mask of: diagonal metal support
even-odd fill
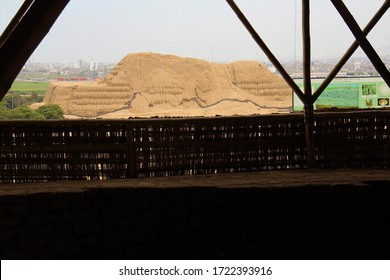
[[[14,18],[13,23],[10,23],[7,33],[1,35],[0,58],[1,63],[0,72],[0,101],[8,91],[18,74],[32,53],[50,30],[50,29],[70,0],[36,0],[34,1],[26,0],[19,11]]]
[[[25,0],[20,8],[7,27],[3,32],[0,37],[0,49],[2,46],[6,41],[10,35],[17,26],[21,20],[32,4],[35,0]]]
[[[370,43],[354,18],[342,0],[331,0],[331,1],[340,14],[343,19],[355,37],[360,46],[366,54],[378,72],[380,74],[390,88],[390,73],[375,50]],[[389,4],[389,0],[387,0],[386,3]]]
[[[246,28],[251,35],[255,41],[265,54],[282,76],[286,82],[304,103],[305,96],[301,89],[297,85],[278,60],[260,37],[248,20],[233,0],[226,0],[226,1]]]
[[[320,86],[313,95],[313,102],[315,102],[322,93],[331,82],[336,76],[344,65],[350,59],[354,52],[358,49],[359,45],[358,41],[356,39],[339,61],[334,67],[323,82],[322,82]],[[387,11],[390,7],[390,0],[389,0],[384,2],[384,3],[378,11],[373,17],[364,29],[363,33],[366,37]]]

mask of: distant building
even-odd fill
[[[87,64],[88,65],[86,61],[81,59],[77,60],[74,66],[75,69],[82,69],[86,68]]]
[[[277,69],[273,66],[269,66],[267,67],[269,71],[273,73],[277,73]]]
[[[361,64],[363,63],[359,62],[354,62],[353,65],[354,65],[354,69],[355,71],[360,69],[361,68]]]
[[[98,64],[96,60],[92,60],[90,63],[90,65],[89,70],[92,71],[97,71],[98,69]]]

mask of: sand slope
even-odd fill
[[[255,61],[243,61],[226,64],[217,64],[197,59],[151,53],[137,53],[126,56],[101,82],[85,83],[77,83],[57,82],[51,83],[45,96],[44,103],[58,103],[64,110],[68,118],[79,117],[123,118],[134,117],[169,116],[202,116],[225,115],[240,115],[288,112],[291,107],[291,91],[287,85],[281,78],[267,70],[265,66]]]

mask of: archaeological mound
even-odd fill
[[[67,118],[117,118],[167,116],[178,117],[183,116],[212,116],[219,115],[223,116],[280,113],[290,112],[291,106],[291,91],[283,79],[268,70],[264,65],[254,61],[242,61],[225,64],[213,63],[197,59],[151,53],[128,54],[109,74],[100,81],[94,82],[54,82],[50,83],[44,99],[45,104],[52,103],[60,105],[63,109]]]

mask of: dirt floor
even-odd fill
[[[144,178],[98,181],[79,181],[57,182],[18,184],[13,185],[9,184],[0,185],[0,196],[9,195],[38,193],[51,192],[79,192],[87,189],[96,188],[167,188],[190,187],[242,188],[255,187],[263,188],[264,187],[294,187],[312,185],[326,185],[330,186],[349,185],[362,185],[380,181],[385,181],[390,183],[390,170],[382,169],[339,169],[335,170],[315,169],[309,170],[271,171],[244,173],[237,173],[170,177]]]

